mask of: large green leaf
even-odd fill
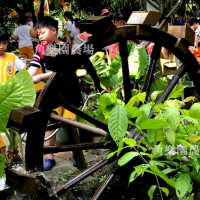
[[[137,152],[129,152],[125,154],[119,159],[118,164],[119,166],[123,166],[124,165],[134,158],[135,157],[139,155],[139,153]]]
[[[121,62],[121,58],[119,54],[120,53],[117,53],[110,66],[110,67],[109,71],[110,75],[114,75],[117,74],[122,65]]]
[[[171,126],[174,131],[176,131],[177,128],[180,122],[180,116],[179,109],[177,107],[174,106],[166,108],[165,116],[166,120]]]
[[[59,9],[61,0],[55,0],[54,3],[56,10],[58,10]]]
[[[145,69],[146,69],[148,65],[147,54],[146,49],[143,47],[139,48],[138,47],[139,60],[139,64],[138,73],[136,75],[135,79],[140,79],[140,77],[144,76],[145,72],[146,74]]]
[[[101,95],[99,103],[104,109],[105,107],[115,103],[116,99],[116,93],[103,93],[105,94]]]
[[[118,73],[112,76],[111,75],[110,82],[111,87],[112,86],[116,86],[116,85],[120,86],[123,82],[122,70],[120,69]]]
[[[165,122],[164,120],[152,119],[148,119],[146,120],[143,122],[142,122],[140,126],[142,130],[145,129],[158,129],[163,128],[169,126],[169,123]]]
[[[191,107],[189,111],[190,118],[191,117],[200,119],[200,103],[194,103]]]
[[[187,86],[181,85],[176,85],[173,89],[169,96],[167,97],[170,98],[176,98],[180,97],[183,93],[184,92],[184,88],[188,87]]]
[[[108,128],[112,138],[117,144],[125,135],[127,130],[128,124],[128,118],[125,107],[121,105],[118,105],[111,111],[110,116],[108,120]]]
[[[165,78],[161,78],[157,80],[153,83],[152,84],[150,90],[149,96],[151,96],[151,94],[155,91],[164,91],[167,86],[168,86],[168,82],[166,78],[164,77]]]
[[[150,198],[150,200],[154,199],[153,198],[153,194],[157,186],[156,185],[152,185],[148,191],[148,195]]]
[[[191,179],[190,175],[187,173],[181,173],[177,179],[175,185],[176,193],[179,199],[181,199],[186,193],[187,195],[188,189],[189,191],[190,187],[191,182],[190,184]]]
[[[142,114],[142,112],[139,108],[133,107],[127,107],[126,109],[127,113],[130,118],[133,118],[137,117]]]
[[[6,82],[4,83],[0,83],[0,122],[0,132],[5,132],[6,130],[6,126],[12,109],[13,109],[17,108],[21,106],[22,97],[23,87],[19,84],[14,83],[10,82]]]
[[[36,92],[33,80],[32,79],[32,78],[26,69],[22,69],[22,70],[15,75],[15,76],[8,80],[10,81],[7,82],[13,82],[19,84],[23,87],[22,96],[21,107],[26,106],[30,106],[32,107],[34,105],[36,96]]]
[[[175,141],[175,135],[174,131],[170,128],[166,128],[165,130],[164,128],[164,132],[166,136],[166,138],[170,144],[174,145]]]

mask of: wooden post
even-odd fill
[[[39,0],[38,3],[38,19],[42,18],[44,15],[44,0]]]

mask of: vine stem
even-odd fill
[[[158,175],[155,175],[158,186],[161,197],[162,200],[163,200],[162,191],[161,193],[159,182],[157,176]],[[149,164],[145,159],[137,150],[134,146],[133,148],[136,150],[134,151],[137,151],[140,157],[148,164]]]

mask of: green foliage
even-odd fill
[[[0,179],[4,174],[5,173],[4,170],[6,161],[5,157],[1,154],[0,155]]]
[[[126,133],[128,125],[128,119],[127,115],[126,110],[123,105],[117,105],[112,111],[108,120],[108,128],[112,138],[118,144],[121,139],[123,139]]]
[[[28,106],[33,106],[33,105],[35,101],[36,93],[34,84],[32,79],[26,69],[23,69],[16,75],[7,82],[3,83],[0,83],[0,117],[1,121],[0,126],[0,132],[5,132],[10,142],[10,147],[12,151],[14,148],[14,132],[13,134],[11,130],[12,136],[12,137],[7,133],[7,129],[6,128],[7,124],[11,111],[12,110],[19,107]],[[3,168],[4,170],[4,166],[1,165],[4,161],[0,154],[0,178]]]
[[[190,175],[187,173],[184,173],[180,174],[176,181],[175,185],[176,193],[179,199],[181,199],[186,193],[187,195],[187,193],[191,186],[191,182],[190,184],[191,179]]]
[[[153,198],[153,194],[157,186],[156,185],[152,185],[148,191],[148,195],[150,198],[150,200],[154,199]]]

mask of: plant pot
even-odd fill
[[[191,85],[187,86],[184,90],[184,96],[185,98],[189,96],[196,96],[197,92],[195,86],[194,85]]]

